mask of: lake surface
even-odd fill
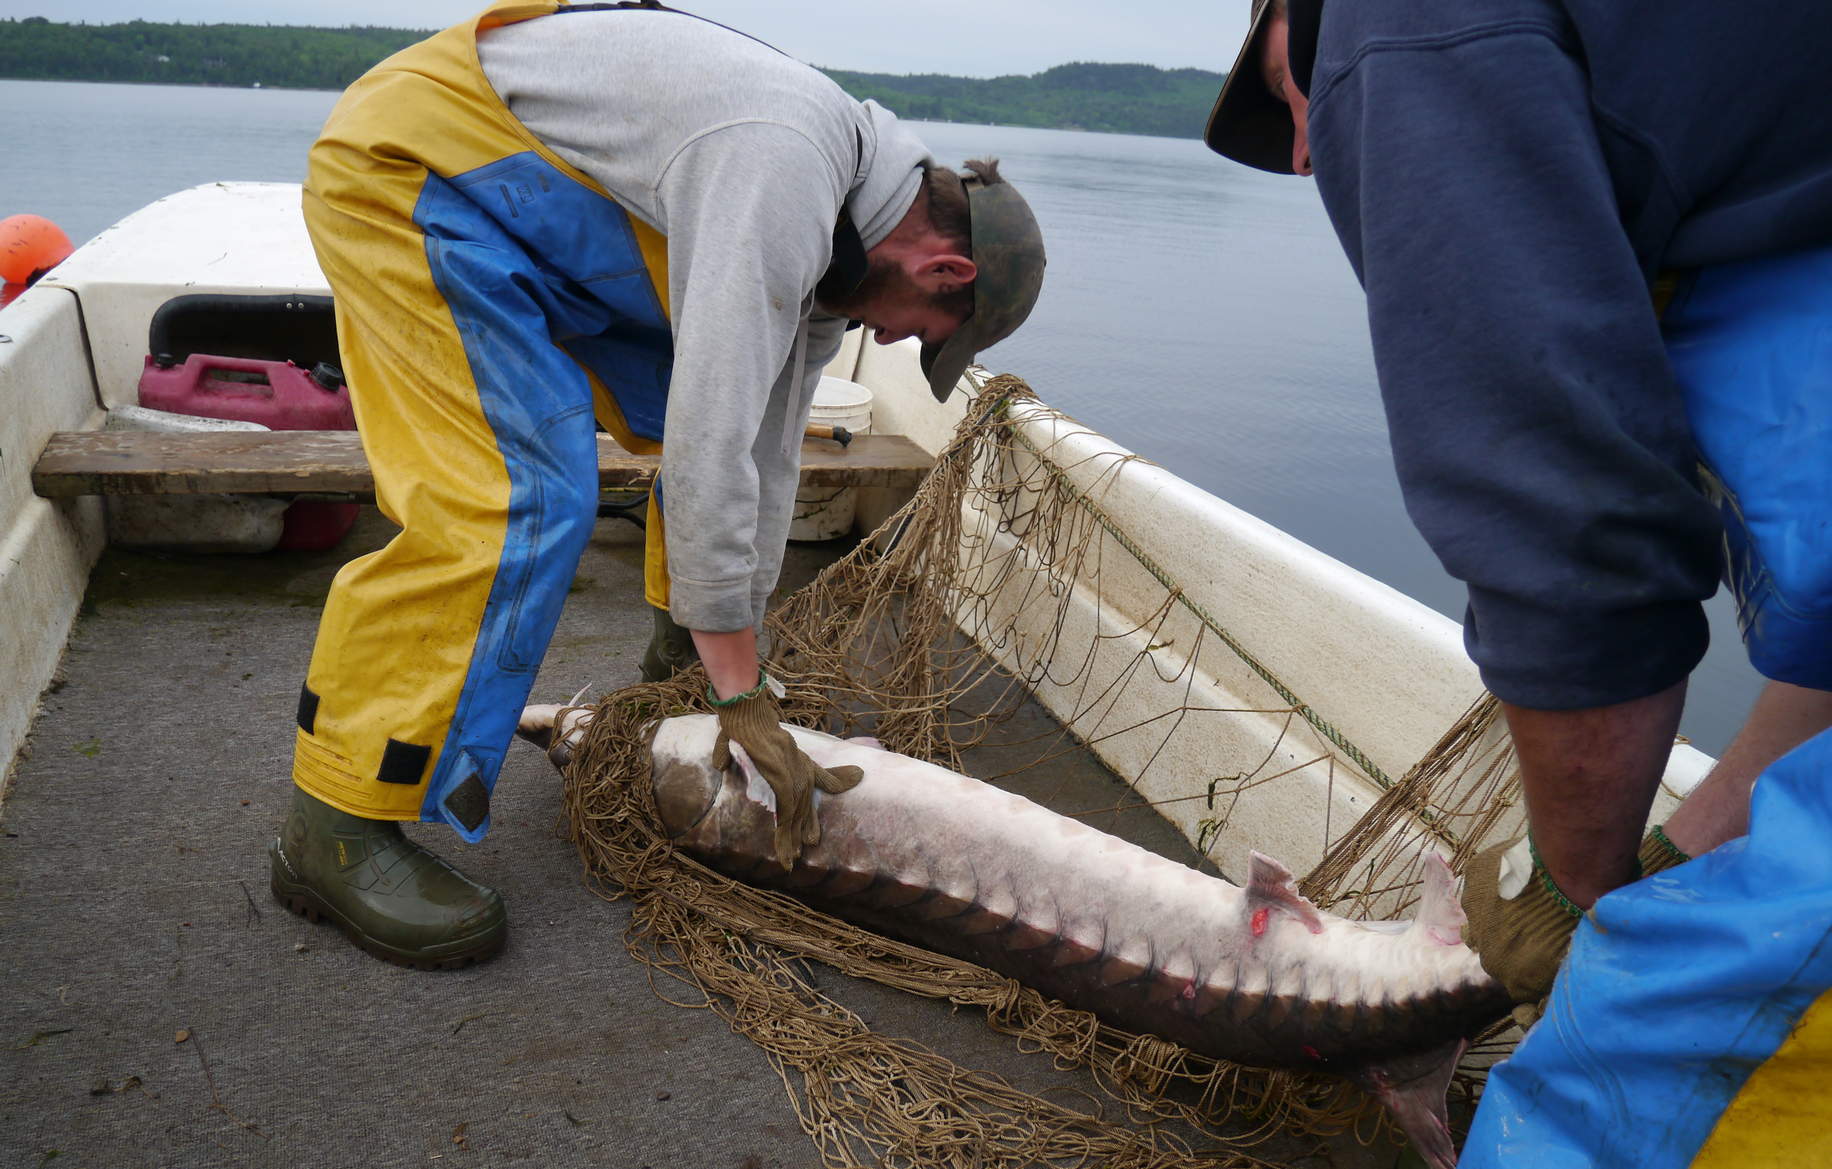
[[[945,163],[991,153],[1028,198],[1044,226],[1051,262],[1044,295],[1024,329],[983,357],[989,368],[1022,374],[1047,400],[1191,481],[1460,621],[1464,598],[1405,517],[1387,447],[1361,296],[1310,182],[1249,171],[1210,154],[1198,141],[952,124],[918,124],[923,138]],[[227,180],[300,181],[307,149],[337,96],[332,92],[0,81],[0,109],[9,145],[0,167],[0,216],[27,211],[52,217],[78,244],[152,199],[196,184]],[[1693,679],[1684,730],[1704,751],[1721,752],[1760,685],[1742,655],[1728,602],[1721,596],[1710,605],[1714,647]]]

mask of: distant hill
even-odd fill
[[[101,25],[58,23],[42,17],[0,19],[0,78],[330,89],[342,89],[384,57],[431,34],[427,31],[371,27],[323,28],[231,24],[199,25],[134,22]],[[906,118],[986,123],[1196,138],[1224,75],[1195,69],[1164,70],[1150,65],[1073,63],[1032,75],[977,79],[934,74],[904,76],[829,69],[823,70],[857,99],[873,98]]]
[[[1196,69],[1166,70],[1143,64],[1071,63],[1029,76],[1015,75],[981,79],[936,75],[897,76],[826,69],[827,74],[858,99],[874,99],[902,116],[924,120],[990,123],[1176,137],[1199,137],[1224,75]]]
[[[286,88],[342,89],[386,56],[431,34],[421,31],[369,27],[319,28],[221,24],[193,25],[135,22],[101,25],[56,23],[41,17],[0,20],[0,78],[211,85],[246,87],[256,84]]]

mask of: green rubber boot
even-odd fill
[[[666,680],[699,660],[690,631],[675,623],[666,609],[652,608],[655,626],[651,641],[643,657],[640,668],[643,682],[655,682]]]
[[[295,787],[293,806],[280,836],[270,846],[272,893],[283,905],[315,922],[325,918],[340,928],[359,949],[396,964],[425,970],[452,969],[493,956],[503,947],[507,934],[505,905],[497,892],[470,879],[446,861],[405,837],[398,822],[366,819],[342,812]]]

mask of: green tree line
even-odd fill
[[[427,31],[371,27],[323,28],[228,24],[194,25],[136,21],[119,24],[62,23],[36,17],[0,19],[0,78],[341,89],[386,56],[431,34]],[[1032,75],[976,79],[934,74],[903,76],[831,69],[823,70],[857,99],[874,99],[905,117],[924,120],[989,123],[1196,138],[1224,75],[1195,69],[1164,70],[1150,65],[1073,63]]]
[[[134,22],[100,25],[56,23],[41,17],[0,20],[0,78],[245,86],[255,85],[340,90],[386,56],[430,34],[419,31],[370,27],[316,28],[225,24],[193,25]]]
[[[1178,137],[1199,137],[1224,75],[1196,69],[1166,70],[1143,64],[1071,63],[1036,74],[979,79],[937,75],[898,76],[831,70],[825,71],[857,99],[874,99],[905,117],[924,120],[986,123]]]

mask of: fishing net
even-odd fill
[[[778,607],[767,624],[771,674],[786,684],[786,718],[841,735],[871,733],[890,749],[961,770],[963,758],[1018,724],[1012,716],[1037,694],[1050,693],[1061,724],[1035,742],[1033,768],[1074,750],[1143,752],[1133,804],[1181,815],[1205,848],[1234,831],[1246,805],[1302,778],[1325,799],[1325,830],[1303,892],[1345,916],[1396,916],[1406,910],[1426,838],[1459,863],[1505,820],[1515,799],[1513,769],[1492,700],[1480,701],[1404,776],[1394,781],[1171,580],[1103,511],[1099,494],[1137,458],[1111,449],[1075,455],[1078,426],[1040,403],[1017,377],[987,381],[913,499],[878,532]],[[656,719],[705,707],[698,667],[666,682],[631,687],[602,699],[566,773],[570,832],[599,891],[631,902],[630,953],[650,966],[658,993],[681,1005],[715,1011],[766,1051],[825,1164],[961,1169],[1029,1165],[1245,1169],[1290,1156],[1291,1138],[1352,1133],[1364,1142],[1383,1139],[1384,1115],[1341,1079],[1227,1065],[1154,1037],[1125,1033],[987,970],[876,935],[720,875],[670,847],[651,802],[647,733]],[[1086,1068],[1098,1093],[1085,1108],[1027,1093],[905,1039],[880,1034],[813,983],[806,959],[901,990],[981,1010],[989,1025],[1062,1068]],[[1125,615],[1102,608],[1090,582],[1136,576],[1160,602]],[[1330,824],[1335,781],[1353,774],[1381,793],[1354,819]],[[1256,701],[1215,707],[1198,700],[1204,680],[1228,671],[1246,678]],[[1164,764],[1197,740],[1212,777],[1195,795]],[[1459,1076],[1467,1095],[1478,1072]]]

